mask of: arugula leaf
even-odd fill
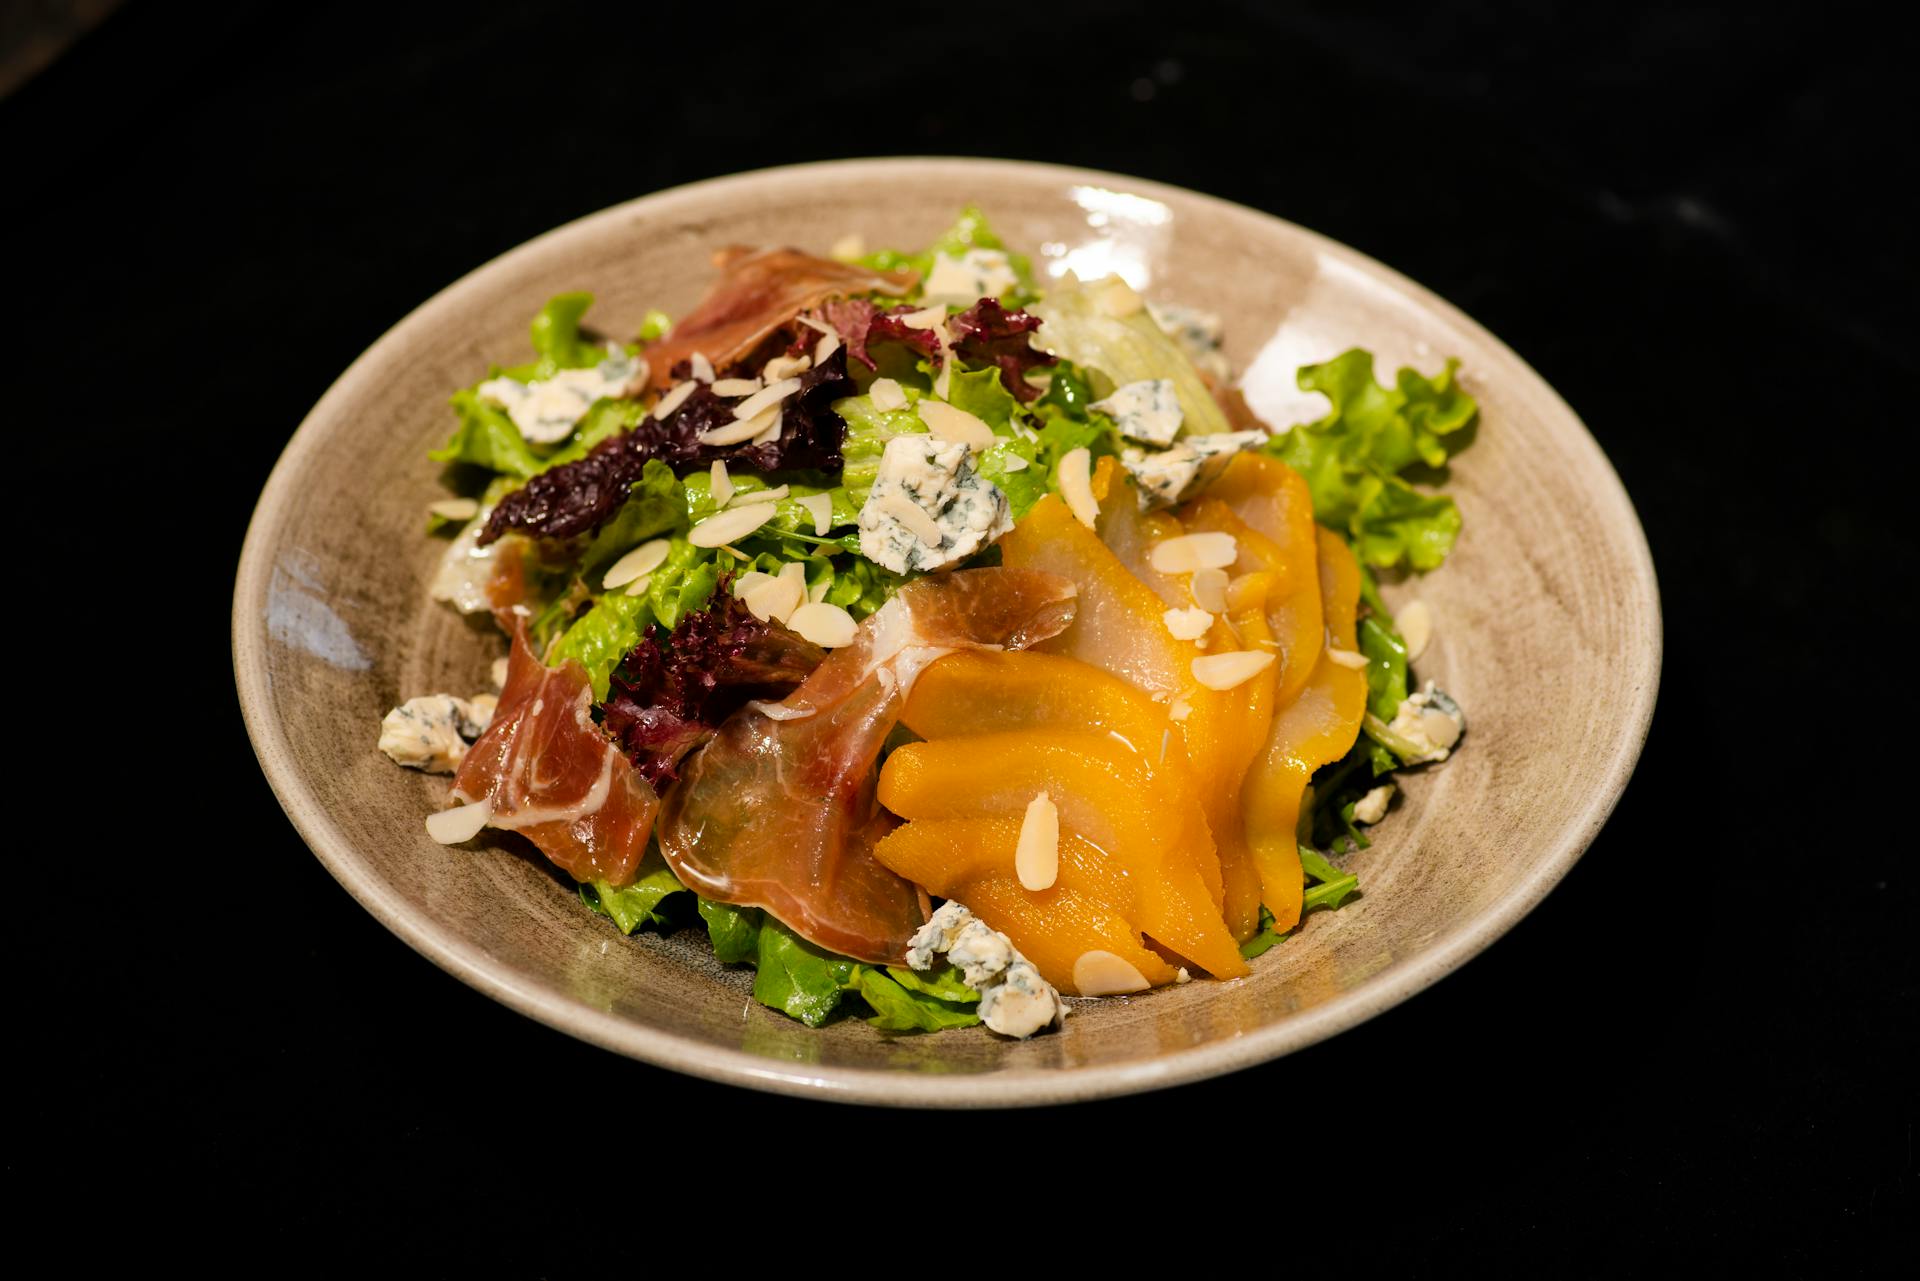
[[[1275,918],[1265,905],[1261,904],[1259,910],[1259,920],[1256,932],[1240,946],[1242,957],[1251,960],[1262,955],[1287,937],[1287,932],[1279,932],[1274,929]]]
[[[1376,735],[1372,725],[1391,721],[1408,693],[1408,662],[1406,645],[1380,595],[1374,576],[1363,562],[1361,566],[1361,597],[1368,610],[1358,623],[1358,644],[1360,652],[1369,659],[1367,741],[1362,745],[1368,752],[1376,776],[1397,768],[1401,761]],[[1364,837],[1358,843],[1365,848]]]
[[[845,990],[854,984],[858,963],[848,958],[831,955],[806,942],[769,915],[761,923],[758,934],[753,995],[759,1003],[775,1008],[815,1028],[824,1023],[840,1006]]]
[[[753,961],[757,957],[761,915],[757,909],[741,908],[700,898],[696,908],[706,925],[716,958],[723,963],[730,964]]]
[[[1438,468],[1471,441],[1478,404],[1454,382],[1459,361],[1451,359],[1431,381],[1409,368],[1400,369],[1392,389],[1375,382],[1372,354],[1353,348],[1325,364],[1302,366],[1296,378],[1302,390],[1323,392],[1333,404],[1329,414],[1316,422],[1299,424],[1262,447],[1303,474],[1312,492],[1317,520],[1348,534],[1361,561],[1383,569],[1405,564],[1423,572],[1439,566],[1450,551],[1460,530],[1460,514],[1450,498],[1415,491],[1399,474],[1415,466]]]
[[[657,911],[664,900],[674,894],[684,892],[685,888],[656,852],[649,852],[633,883],[615,889],[603,880],[579,884],[578,890],[581,900],[595,912],[610,917],[623,933],[630,935],[644,923],[665,924],[665,918]]]
[[[1342,872],[1331,864],[1321,853],[1310,846],[1301,845],[1300,854],[1303,869],[1319,883],[1308,888],[1303,898],[1303,913],[1322,907],[1336,911],[1360,886],[1356,875]]]
[[[948,1028],[977,1025],[981,1019],[970,1003],[951,1002],[918,989],[910,989],[895,978],[904,971],[862,965],[857,967],[853,979],[858,994],[876,1013],[866,1021],[873,1026],[888,1031],[936,1031]]]

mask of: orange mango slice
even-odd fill
[[[1201,878],[1198,863],[1209,855],[1199,803],[1165,776],[1155,776],[1130,749],[1103,735],[1031,731],[977,735],[904,745],[890,755],[880,774],[877,796],[883,807],[909,821],[876,846],[876,858],[891,868],[896,860],[931,875],[927,862],[990,859],[994,867],[1011,875],[1021,818],[1036,795],[1047,793],[1059,810],[1063,881],[1071,871],[1075,888],[1093,892],[1160,943],[1218,977],[1237,977],[1248,971]],[[966,832],[983,840],[980,850],[965,851],[954,827],[913,836],[925,820],[978,820],[984,817],[1009,820],[989,841],[985,829]],[[1083,858],[1098,854],[1103,866],[1070,868],[1069,845]],[[900,874],[939,894],[933,882],[904,871]],[[1028,950],[1023,936],[1009,932],[1023,952]],[[1085,849],[1067,840],[1069,833],[1086,844]],[[927,854],[927,842],[945,842]]]
[[[1274,927],[1282,931],[1299,923],[1305,880],[1298,853],[1297,827],[1304,790],[1316,769],[1343,756],[1355,743],[1366,706],[1367,689],[1365,672],[1334,663],[1323,650],[1296,699],[1276,714],[1260,759],[1248,773],[1242,792],[1245,834],[1259,872],[1265,905],[1275,918]],[[1341,537],[1321,528],[1316,535],[1322,610],[1332,646],[1353,650],[1360,582],[1358,565]]]

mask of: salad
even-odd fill
[[[487,693],[411,697],[383,720],[378,746],[400,765],[454,776],[426,830],[446,846],[501,828],[531,841],[619,931],[703,929],[721,962],[752,966],[755,998],[811,1025],[854,1014],[895,1033],[978,1025],[1017,1038],[1060,1025],[1072,999],[1130,994],[1198,978],[1234,980],[1316,911],[1338,909],[1361,892],[1352,857],[1395,805],[1397,773],[1447,760],[1466,727],[1455,700],[1410,673],[1434,626],[1423,604],[1389,615],[1375,581],[1438,568],[1461,530],[1458,508],[1430,485],[1471,437],[1477,409],[1448,364],[1430,377],[1404,368],[1385,386],[1362,349],[1299,369],[1298,383],[1330,404],[1317,420],[1268,427],[1234,390],[1217,318],[1109,279],[1042,278],[972,210],[918,254],[840,243],[829,258],[789,249],[723,249],[708,296],[678,321],[652,312],[628,342],[588,334],[589,294],[557,295],[532,319],[532,358],[453,393],[457,430],[434,455],[455,495],[430,504],[429,534],[448,540],[430,593],[455,610],[492,616],[509,640]]]

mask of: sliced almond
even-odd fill
[[[813,362],[816,367],[822,365],[839,349],[841,342],[837,334],[828,331],[816,344],[813,354]]]
[[[931,331],[936,338],[937,350],[936,362],[939,368],[933,385],[934,394],[944,401],[949,396],[953,364],[946,329],[946,308],[942,305],[925,308],[901,317],[904,327]]]
[[[1168,538],[1153,544],[1149,553],[1149,562],[1153,569],[1164,574],[1188,574],[1207,569],[1223,569],[1233,564],[1238,556],[1237,542],[1232,535],[1224,532],[1209,531]]]
[[[804,593],[806,586],[806,567],[802,562],[791,561],[783,565],[776,577],[784,581],[789,581],[798,585]]]
[[[685,402],[699,384],[696,380],[690,378],[677,384],[661,397],[652,410],[652,417],[656,420],[664,420]]]
[[[875,407],[882,411],[895,411],[907,407],[908,400],[901,385],[897,380],[885,377],[876,379],[869,389],[869,395]]]
[[[1043,791],[1029,803],[1026,809],[1016,846],[1015,869],[1021,885],[1029,891],[1041,891],[1052,887],[1058,876],[1059,817],[1057,807]]]
[[[472,498],[455,498],[434,502],[428,506],[428,513],[449,521],[462,522],[470,521],[478,514],[479,504]]]
[[[1269,652],[1251,651],[1235,651],[1221,654],[1202,656],[1191,661],[1191,673],[1202,686],[1218,691],[1232,690],[1262,672],[1275,663],[1275,655]]]
[[[808,598],[809,602],[823,601],[833,584],[832,578],[824,577],[819,582],[810,586],[808,590]]]
[[[717,380],[711,384],[711,390],[715,395],[725,397],[741,397],[753,395],[762,389],[762,382],[757,378],[730,378]]]
[[[752,395],[733,409],[737,420],[748,420],[776,406],[800,390],[799,378],[788,377],[772,384]]]
[[[796,376],[810,370],[812,363],[811,358],[804,354],[797,356],[777,356],[768,360],[763,367],[761,377],[769,383],[791,376]]]
[[[1354,670],[1366,669],[1371,662],[1365,655],[1358,652],[1330,647],[1325,650],[1328,660],[1340,666]]]
[[[1406,646],[1408,662],[1416,661],[1425,650],[1431,638],[1433,628],[1430,608],[1424,601],[1416,600],[1403,607],[1394,618]]]
[[[928,307],[905,315],[900,318],[903,326],[910,329],[933,330],[943,327],[947,315],[946,308],[942,305]]]
[[[1192,711],[1192,706],[1186,699],[1182,698],[1174,702],[1169,708],[1168,715],[1170,720],[1177,722],[1184,722],[1190,715]]]
[[[495,690],[504,688],[510,668],[509,660],[504,656],[495,660],[490,667],[490,678]]]
[[[1132,965],[1123,958],[1105,950],[1089,950],[1076,959],[1073,970],[1073,983],[1079,995],[1089,997],[1128,994],[1147,990],[1150,986],[1148,980]]]
[[[943,535],[934,518],[918,505],[901,495],[890,495],[880,499],[877,504],[879,510],[907,527],[925,544],[936,547],[943,541]]]
[[[695,351],[689,358],[690,378],[703,383],[711,383],[715,380],[716,372],[709,358],[702,352]]]
[[[738,419],[725,426],[698,433],[697,439],[700,443],[714,446],[735,444],[752,439],[771,426],[777,425],[779,408],[775,406],[766,410],[758,416],[750,419]]]
[[[837,238],[830,250],[830,256],[837,260],[845,262],[863,257],[866,252],[864,237],[857,233],[850,233]]]
[[[734,580],[732,590],[735,598],[743,598],[750,592],[762,584],[773,581],[775,576],[759,571],[749,571]]]
[[[751,613],[761,621],[775,620],[785,623],[805,601],[804,581],[797,583],[781,577],[773,577],[760,584],[741,598]]]
[[[804,638],[824,648],[839,648],[851,643],[857,631],[857,625],[846,610],[825,602],[811,602],[801,605],[789,618],[786,625]]]
[[[824,493],[800,497],[795,500],[810,513],[813,523],[813,531],[816,536],[825,536],[832,525],[832,496]]]
[[[430,837],[442,845],[457,845],[472,839],[486,826],[493,814],[490,800],[482,800],[434,813],[426,818],[425,827]]]
[[[1088,449],[1082,447],[1071,450],[1061,458],[1056,471],[1056,483],[1062,498],[1074,516],[1090,530],[1095,527],[1099,513],[1099,507],[1091,489],[1091,455]]]
[[[669,553],[670,545],[667,539],[653,539],[641,544],[619,558],[606,572],[602,580],[603,589],[610,590],[625,586],[641,576],[649,574],[663,563]]]
[[[1223,568],[1199,569],[1192,574],[1189,585],[1190,594],[1200,608],[1214,614],[1224,613],[1227,609],[1228,576]]]
[[[939,400],[923,399],[918,404],[918,414],[933,436],[939,439],[963,443],[976,450],[991,446],[995,439],[992,429],[977,416]]]
[[[774,487],[737,493],[733,500],[733,506],[740,507],[767,502],[774,502],[788,497],[790,487],[784,484]]]
[[[724,508],[733,496],[734,488],[724,460],[715,460],[710,467],[710,496],[716,508]]]
[[[771,411],[771,420],[763,430],[752,438],[751,443],[756,445],[777,441],[781,437],[783,429],[784,406],[780,406]]]
[[[688,541],[696,546],[710,548],[724,546],[757,530],[774,516],[776,508],[770,504],[754,504],[746,506],[729,508],[693,526],[688,535]]]
[[[1026,470],[1029,464],[1025,458],[1015,454],[1007,457],[1003,465],[1003,470],[1010,473]]]
[[[1202,609],[1191,608],[1187,609],[1168,609],[1163,614],[1163,619],[1169,633],[1177,639],[1187,641],[1197,640],[1206,635],[1214,622],[1214,615]]]

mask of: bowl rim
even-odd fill
[[[1204,193],[1118,173],[1041,162],[934,156],[898,156],[821,161],[742,172],[664,189],[583,216],[517,245],[465,274],[408,312],[347,367],[302,420],[269,475],[250,519],[237,568],[231,629],[235,684],[247,732],[266,780],[300,836],[337,881],[392,933],[448,973],[512,1009],[566,1034],[643,1062],[707,1079],[781,1094],[889,1106],[959,1108],[1010,1107],[1090,1100],[1178,1085],[1243,1069],[1304,1048],[1379,1014],[1450,974],[1502,936],[1546,896],[1587,849],[1618,803],[1642,751],[1657,701],[1664,642],[1658,583],[1645,533],[1619,475],[1581,419],[1551,385],[1499,338],[1432,291],[1358,251],[1285,219]],[[337,403],[352,400],[379,350],[410,330],[430,327],[512,260],[570,241],[590,238],[641,205],[670,217],[676,206],[737,190],[760,198],[785,185],[831,181],[837,174],[877,178],[925,175],[930,169],[983,175],[1017,173],[1199,203],[1232,216],[1279,224],[1324,255],[1399,293],[1481,340],[1577,429],[1574,448],[1589,455],[1597,487],[1589,494],[1602,523],[1625,534],[1627,586],[1651,620],[1643,659],[1648,673],[1624,719],[1626,732],[1581,809],[1528,877],[1428,948],[1328,1001],[1244,1036],[1125,1063],[945,1076],[934,1093],[916,1073],[842,1066],[785,1064],[634,1022],[531,984],[403,899],[367,864],[308,788],[271,709],[263,609],[274,563],[282,509],[322,442],[318,423]]]

